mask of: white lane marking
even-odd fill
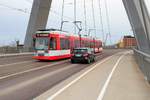
[[[90,72],[94,70],[94,69],[98,67],[98,65],[99,65],[105,62],[110,59],[114,56],[120,53],[121,52],[118,53],[106,58],[100,62],[98,62],[98,63],[94,65],[95,66],[91,68],[78,77],[74,80],[72,81],[68,84],[62,88],[54,94],[47,99],[48,100],[54,100],[52,99],[56,98],[56,96],[57,96],[69,87],[73,84],[77,82],[79,80]]]
[[[15,59],[24,58],[30,57],[28,58],[30,58],[34,55],[30,54],[32,55],[26,55],[14,56],[3,57],[2,59],[10,59],[17,58]],[[1,58],[1,57],[0,56],[0,58]]]
[[[46,73],[44,74],[34,78],[27,81],[22,82],[18,84],[16,84],[10,87],[6,87],[8,88],[2,90],[1,92],[0,90],[0,96],[3,95],[10,93],[18,89],[22,88],[22,89],[29,85],[31,86],[31,84],[35,84],[35,83],[40,81],[41,80],[45,79],[45,78],[56,74],[59,73],[63,72],[69,69],[73,69],[72,68],[77,66],[79,64],[71,64],[73,65],[68,65],[56,70],[49,73]]]
[[[63,63],[69,61],[67,60],[64,61],[53,63],[49,65],[50,64],[43,66],[39,67],[28,70],[16,73],[5,76],[0,77],[0,80],[3,79],[14,76],[19,75],[25,73],[34,71],[39,70],[44,68],[49,67]]]
[[[123,55],[119,57],[119,58],[115,64],[113,68],[106,81],[97,99],[98,100],[103,100],[104,96],[105,93],[111,79],[113,74],[115,71],[117,67],[122,59],[127,53],[124,53]]]
[[[23,55],[34,54],[31,52],[27,52],[29,53],[21,53],[9,54],[1,54],[0,57],[1,57],[14,56]]]
[[[8,64],[0,65],[0,69],[2,67],[13,65],[21,64],[26,63],[33,62],[35,61],[24,61],[22,62],[12,63]]]

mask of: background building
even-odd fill
[[[138,45],[137,44],[135,37],[131,36],[124,36],[122,40],[120,40],[118,44],[117,43],[118,48],[132,48]]]

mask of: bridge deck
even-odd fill
[[[60,84],[56,86],[40,96],[34,99],[39,100],[43,100],[49,98],[49,100],[99,100],[149,100],[150,96],[149,94],[150,92],[150,87],[148,83],[144,80],[144,77],[135,61],[132,51],[127,53],[123,52],[101,61],[93,66],[90,67],[71,77]]]

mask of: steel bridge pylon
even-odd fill
[[[134,55],[136,59],[137,63],[139,66],[141,70],[144,74],[145,79],[150,83],[150,66],[149,68],[150,64],[150,27],[149,29],[150,25],[150,18],[147,6],[146,7],[146,3],[145,0],[123,0],[123,2],[127,12],[131,25],[134,32],[134,34],[137,40],[138,46],[138,48],[136,49],[134,49]]]
[[[135,36],[137,40],[138,48],[140,51],[150,54],[150,19],[148,9],[146,6],[146,2],[143,0],[123,0],[124,5],[128,16],[130,22]]]
[[[49,14],[49,13],[51,6],[52,0],[34,0],[31,13],[27,29],[26,33],[25,42],[24,41],[25,48],[32,48],[33,46],[33,39],[32,37],[35,32],[40,29],[45,29],[46,27],[47,22]]]

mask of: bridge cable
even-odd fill
[[[92,11],[93,23],[94,33],[96,39],[96,27],[95,20],[95,16],[94,5],[94,1],[92,0]]]
[[[63,0],[62,3],[62,10],[61,21],[61,25],[60,30],[62,31],[63,26],[64,22],[64,6],[65,0]]]
[[[99,13],[100,19],[101,28],[102,36],[102,41],[104,42],[105,37],[104,32],[104,27],[103,22],[102,11],[101,4],[101,0],[98,0]]]
[[[5,7],[10,9],[13,10],[25,13],[29,13],[28,14],[30,13],[26,10],[28,9],[22,9],[14,7],[8,6],[9,5],[0,4],[1,7]]]
[[[60,18],[62,15],[61,14],[56,11],[55,11],[51,9],[51,12],[54,14],[59,16]],[[64,16],[66,18],[72,20],[72,18],[68,16]]]
[[[74,24],[76,21],[76,8],[77,4],[76,6],[76,0],[74,0]],[[76,35],[76,25],[74,25],[74,32]]]
[[[51,9],[50,11],[54,14],[59,16],[60,18],[62,15],[56,11]],[[64,15],[62,16],[68,19],[72,20],[72,18],[68,16],[64,16]],[[29,3],[32,4],[32,2]]]
[[[28,2],[28,3],[32,3],[32,1],[30,0],[24,0]]]
[[[85,32],[87,32],[87,18],[86,15],[87,17],[86,6],[86,1],[84,0],[84,18],[85,28]]]
[[[106,43],[109,35],[110,43],[112,43],[111,38],[110,25],[110,23],[108,11],[108,7],[107,0],[104,0],[105,2],[106,15],[107,21],[108,33],[107,32],[108,35],[106,36],[105,45]]]

